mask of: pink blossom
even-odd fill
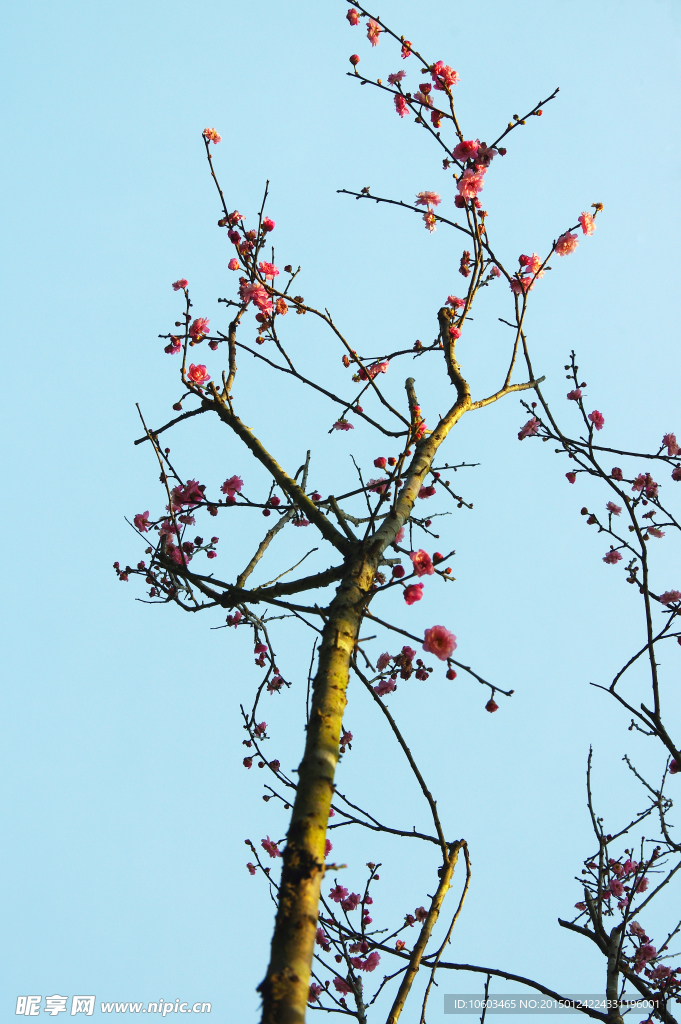
[[[662,442],[662,446],[667,447],[669,457],[674,457],[681,451],[674,433],[668,433],[663,436]]]
[[[392,657],[386,651],[385,653],[381,654],[377,660],[377,670],[382,671],[386,668]]]
[[[366,369],[360,368],[357,375],[358,379],[361,380],[373,379],[380,373],[386,374],[389,367],[389,360],[384,360],[370,365]]]
[[[344,911],[349,912],[357,908],[357,907],[361,902],[361,896],[356,893],[350,893],[347,898],[341,901],[341,906]]]
[[[190,364],[189,368],[187,372],[187,376],[191,382],[199,386],[206,384],[211,378],[206,369],[206,366],[202,364]]]
[[[214,128],[206,128],[202,133],[207,142],[211,142],[215,145],[221,141],[221,137]]]
[[[202,317],[194,320],[189,329],[188,333],[191,338],[195,339],[204,336],[208,333],[208,327],[210,322],[208,318]]]
[[[263,231],[267,232],[271,232],[275,227],[275,223],[270,217],[265,217],[262,221],[262,227]]]
[[[203,501],[203,492],[198,482],[192,479],[188,481],[184,487],[177,486],[172,489],[171,494],[171,499],[173,506],[179,508],[186,505],[199,503]],[[170,530],[165,531],[162,524],[162,532],[167,532],[169,536],[171,532],[175,532],[175,528],[171,526]]]
[[[338,903],[347,898],[348,894],[348,889],[344,887],[338,884],[330,891],[329,896],[332,900]]]
[[[638,893],[642,893],[646,891],[649,885],[649,879],[646,877],[642,877],[636,886],[634,890]]]
[[[632,485],[632,491],[645,491],[647,497],[652,498],[657,497],[658,489],[658,485],[650,476],[650,474],[639,474],[635,479]]]
[[[339,745],[341,753],[345,753],[345,747],[349,745],[352,742],[353,736],[352,732],[346,731],[345,728],[340,738]]]
[[[395,94],[394,99],[395,107],[398,114],[402,118],[408,114],[409,110],[408,104],[404,96],[400,94]]]
[[[606,509],[611,513],[618,516],[621,514],[622,508],[611,501],[609,501],[606,506]]]
[[[386,492],[389,482],[385,477],[380,479],[370,479],[367,483],[367,489],[372,492],[381,494]]]
[[[349,57],[349,62],[356,68],[360,61],[360,59],[359,55],[355,54],[354,54]]]
[[[518,438],[521,440],[529,436],[537,435],[540,424],[539,421],[536,417],[532,417],[521,429],[518,434]]]
[[[264,313],[272,311],[273,306],[272,301],[267,291],[263,285],[242,280],[239,290],[240,297],[247,306],[252,300],[260,311]]]
[[[680,770],[679,766],[675,759],[671,759],[669,766],[669,774],[677,774]]]
[[[449,295],[446,301],[448,305],[455,309],[459,309],[465,307],[465,300],[464,300],[452,295]]]
[[[577,388],[567,393],[567,399],[573,401],[578,401],[582,397],[582,393],[581,389]]]
[[[420,577],[426,575],[433,575],[435,571],[430,555],[423,549],[410,552],[409,556],[412,562],[415,573]]]
[[[322,927],[318,927],[316,933],[316,944],[325,947],[329,945],[329,941],[328,937],[324,931]]]
[[[596,226],[594,216],[587,212],[584,212],[579,216],[578,221],[582,228],[584,235],[591,235],[596,231]]]
[[[595,410],[588,415],[588,419],[592,422],[596,430],[600,431],[604,425],[604,417],[599,411]]]
[[[431,206],[436,206],[440,204],[441,200],[440,195],[432,191],[424,191],[417,194],[416,205]]]
[[[272,280],[279,275],[279,270],[274,264],[264,261],[258,262],[258,268],[261,274],[265,279]]]
[[[445,661],[450,657],[457,646],[456,641],[456,636],[450,632],[443,626],[438,625],[425,630],[423,649],[428,653],[432,654],[441,660]]]
[[[634,969],[636,973],[640,973],[647,962],[655,959],[657,955],[657,949],[648,943],[643,943],[636,951],[635,957],[636,963]]]
[[[468,168],[463,173],[457,184],[457,190],[462,197],[468,199],[476,197],[483,188],[484,184],[484,174],[474,169]]]
[[[569,232],[566,232],[559,237],[555,244],[554,249],[557,254],[561,256],[572,253],[578,245],[577,236]]]
[[[623,481],[623,475],[622,470],[618,467],[613,467],[611,474],[611,478],[616,481]]]
[[[681,601],[681,592],[674,590],[670,590],[660,595],[660,602],[666,605],[670,605]]]
[[[389,84],[393,85],[397,84],[403,80],[407,73],[403,70],[396,73],[392,73],[388,75],[388,80]]]
[[[281,852],[278,848],[277,844],[268,836],[261,841],[261,847],[273,858],[281,857]]]
[[[348,421],[342,418],[333,423],[332,429],[347,431],[354,428],[353,424],[349,423]]]
[[[681,466],[676,466],[672,472],[671,477],[674,481],[681,481]]]
[[[169,344],[165,346],[164,351],[169,354],[175,354],[179,353],[182,349],[182,343],[179,337],[175,336],[171,336],[171,340]]]
[[[404,590],[404,599],[407,605],[411,605],[423,598],[423,583],[422,583],[408,585]]]
[[[458,83],[460,79],[458,73],[440,60],[434,64],[430,70],[434,85],[436,90],[442,91]]]
[[[427,486],[422,486],[418,493],[418,499],[424,499],[428,498],[436,493],[435,485],[431,485]]]
[[[337,976],[333,978],[333,983],[337,991],[342,994],[349,994],[352,990],[350,985],[344,980]]]
[[[610,881],[609,885],[609,889],[612,895],[616,896],[617,898],[621,898],[624,894],[624,888],[622,884],[619,880],[615,878]]]
[[[658,539],[660,539],[665,536],[664,532],[650,525],[647,530],[648,534]]]
[[[239,263],[237,259],[233,257],[229,260],[228,265],[228,269],[234,271],[239,269]]]
[[[377,685],[373,687],[374,692],[379,696],[383,696],[388,693],[393,692],[396,688],[396,683],[394,677],[386,680],[381,680]]]
[[[221,492],[227,494],[231,497],[234,497],[236,492],[240,492],[243,486],[243,481],[238,475],[234,475],[227,479],[221,486]]]
[[[497,267],[496,265],[492,267],[491,272],[490,272],[493,277],[497,278],[501,276],[501,272],[498,266]]]
[[[133,521],[136,529],[143,533],[148,532],[150,522],[148,518],[149,514],[148,510],[143,513],[135,515]]]
[[[185,279],[179,279],[172,284],[173,290],[177,291],[186,289],[188,286],[188,281]]]
[[[252,876],[256,874],[256,869],[255,865],[250,862],[246,865],[249,872]]]
[[[423,214],[423,219],[426,227],[429,232],[432,233],[436,230],[436,216],[429,210]]]
[[[362,960],[358,957],[351,959],[351,963],[354,968],[368,972],[372,972],[378,965],[380,961],[380,954],[375,950],[364,960]]]
[[[571,471],[565,474],[567,479],[570,484],[574,484],[576,480],[576,473]]]
[[[322,986],[315,982],[310,983],[308,998],[307,1003],[313,1003],[319,1000],[319,996],[321,995],[324,990]]]
[[[519,262],[522,267],[524,267],[526,272],[543,277],[544,275],[540,271],[542,261],[536,253],[533,253],[532,256],[522,255],[519,258]]]
[[[351,26],[355,26],[359,24],[360,19],[360,15],[358,11],[353,7],[351,7],[346,14],[346,17]]]
[[[623,558],[620,552],[611,549],[603,558],[603,561],[608,564],[615,564]]]
[[[401,55],[402,59],[408,58],[411,54],[411,42],[405,39],[402,44],[401,51]]]
[[[448,329],[449,336],[457,340],[461,337],[461,330],[457,327],[451,325]]]
[[[327,838],[325,841],[325,859],[329,854],[333,848],[331,841]]]
[[[367,36],[373,48],[379,44],[379,36],[382,31],[378,23],[373,19],[369,19],[367,25]]]
[[[480,145],[479,140],[467,140],[459,143],[453,150],[453,155],[455,159],[461,162],[465,162],[469,160],[474,160],[477,155],[479,146]]]
[[[415,909],[414,916],[417,921],[422,922],[426,920],[427,916],[427,912],[423,906]]]
[[[404,538],[405,532],[405,528],[401,527],[399,531],[397,533],[395,539],[395,543],[401,543],[401,542]]]

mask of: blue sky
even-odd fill
[[[206,999],[218,1020],[255,1019],[273,909],[260,883],[246,874],[244,838],[283,837],[286,815],[261,801],[261,779],[243,769],[239,709],[256,686],[249,637],[210,628],[220,621],[134,603],[135,585],[117,583],[110,564],[142,555],[124,518],[162,503],[151,453],[131,444],[140,433],[134,402],[157,424],[178,396],[175,365],[159,341],[181,311],[169,282],[188,277],[196,314],[227,324],[217,299],[235,287],[199,133],[209,124],[223,134],[214,158],[229,204],[253,218],[268,178],[279,263],[302,264],[300,291],[311,304],[328,307],[356,349],[372,352],[433,336],[438,305],[457,287],[460,244],[441,227],[432,237],[412,214],[339,196],[337,188],[361,189],[408,200],[425,188],[453,197],[438,154],[410,121],[400,121],[385,96],[346,78],[348,54],[358,52],[368,73],[386,76],[401,63],[384,39],[374,52],[338,2],[237,4],[66,0],[58,6],[28,2],[6,12],[3,184],[5,327],[4,471],[13,493],[5,514],[3,789],[5,913],[0,1019],[11,1019],[17,994],[95,992],[100,1000]],[[619,765],[626,751],[656,770],[657,760],[619,712],[587,684],[611,679],[641,627],[629,588],[601,561],[603,542],[585,530],[578,508],[603,496],[565,482],[563,464],[542,445],[516,441],[525,414],[512,398],[463,420],[445,451],[448,460],[481,463],[456,479],[475,509],[456,511],[446,527],[457,584],[399,615],[418,633],[441,614],[459,639],[460,658],[517,693],[491,717],[478,687],[462,680],[399,688],[393,705],[434,788],[449,833],[470,841],[475,881],[450,958],[504,967],[568,991],[599,991],[601,962],[554,923],[579,897],[573,878],[591,847],[584,798],[585,755],[594,743],[598,794],[612,815],[639,799]],[[510,265],[520,252],[542,251],[595,200],[606,205],[597,229],[535,289],[528,325],[535,365],[566,421],[564,363],[573,346],[614,447],[654,448],[665,431],[678,429],[677,309],[680,154],[676,129],[681,15],[672,2],[556,0],[539,8],[492,0],[476,7],[437,0],[422,11],[400,0],[384,0],[380,16],[427,54],[459,70],[457,97],[465,136],[487,139],[559,85],[559,98],[512,139],[506,158],[496,161],[484,193],[495,245]],[[353,479],[350,451],[365,462],[387,451],[363,430],[327,436],[329,410],[244,361],[236,391],[245,413],[284,465],[296,468],[311,447],[314,485],[327,491]],[[424,820],[418,799],[369,705],[351,686],[347,721],[357,740],[342,765],[338,784],[386,818],[412,824]],[[435,870],[418,850],[340,834],[333,844],[357,885],[366,860],[384,861],[386,921],[422,903]],[[188,478],[254,473],[234,440],[194,420],[168,442]],[[294,631],[281,638],[282,661],[297,685],[271,709],[272,754],[293,768],[302,748],[301,709],[309,654]],[[507,295],[500,289],[486,296],[459,357],[477,395],[493,382]],[[310,370],[337,375],[340,356],[309,317],[291,318],[291,347]],[[262,526],[220,523],[220,566],[237,569]],[[432,421],[447,393],[419,366],[418,393]],[[680,586],[672,550],[663,549],[664,586]],[[459,976],[445,990],[476,990]]]

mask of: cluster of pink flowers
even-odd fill
[[[681,592],[674,590],[670,590],[660,595],[660,602],[668,606],[677,603],[681,600]]]
[[[274,305],[266,289],[263,285],[253,282],[249,282],[242,278],[240,282],[239,293],[242,302],[247,306],[252,300],[262,313],[270,313]]]
[[[223,482],[220,489],[222,493],[226,494],[229,498],[234,499],[237,492],[240,492],[243,486],[243,481],[238,475],[234,475]]]
[[[185,505],[192,505],[200,503],[204,500],[204,496],[203,492],[205,488],[196,481],[192,479],[183,486],[178,485],[171,490],[171,501],[174,509],[182,508]],[[161,534],[166,533],[175,532],[175,528],[166,521],[161,528]],[[169,530],[165,528],[169,526]]]
[[[365,368],[360,368],[357,374],[353,376],[353,380],[358,381],[364,381],[368,379],[373,379],[380,373],[386,374],[389,367],[389,360],[386,359],[372,364]]]
[[[541,260],[537,254],[533,253],[531,257],[521,253],[519,257],[520,270],[517,276],[511,279],[510,287],[514,294],[525,294],[530,290],[532,290],[536,281],[544,276],[544,272],[541,269]]]
[[[258,262],[258,268],[262,276],[267,280],[273,280],[275,276],[279,276],[279,270],[274,264],[264,261]]]
[[[275,842],[271,840],[269,836],[261,841],[262,848],[273,858],[281,857],[281,852]]]
[[[649,473],[644,474],[639,474],[635,479],[632,485],[632,490],[636,492],[645,492],[646,498],[657,498],[659,486],[652,478]]]
[[[207,142],[215,144],[219,143],[221,141],[221,137],[218,133],[214,128],[206,128],[202,133]]]
[[[204,317],[200,317],[195,319],[189,328],[188,333],[191,338],[195,340],[199,340],[208,334],[208,331],[210,320]]]
[[[441,91],[445,91],[459,82],[460,78],[457,72],[440,60],[435,63],[430,69],[431,76],[436,90]]]
[[[416,205],[428,206],[428,207],[440,205],[441,199],[440,195],[432,191],[423,191],[418,193],[415,202]]]
[[[187,279],[181,279],[176,280],[178,281],[173,282],[172,286],[173,290],[177,291],[186,289],[188,287],[188,283]]]

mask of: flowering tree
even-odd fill
[[[381,993],[394,986],[388,1021],[397,1022],[421,967],[429,974],[420,1010],[422,1023],[437,970],[467,971],[525,983],[543,993],[558,996],[541,982],[486,966],[449,963],[442,958],[470,886],[467,840],[451,838],[389,703],[400,679],[427,681],[436,666],[451,680],[461,671],[486,690],[486,711],[498,711],[497,697],[513,694],[457,660],[451,622],[435,623],[419,637],[409,627],[409,608],[422,599],[425,585],[445,586],[451,579],[450,552],[429,552],[436,499],[468,505],[446,478],[467,464],[449,464],[439,450],[460,419],[517,392],[534,392],[519,439],[542,437],[570,459],[569,484],[588,474],[610,491],[606,517],[582,511],[612,541],[602,560],[608,565],[626,564],[627,579],[642,595],[646,639],[607,689],[632,714],[632,725],[661,742],[668,757],[661,784],[644,781],[650,807],[609,834],[588,793],[597,849],[586,859],[577,916],[560,924],[592,940],[606,961],[604,990],[611,1004],[606,1010],[577,1006],[598,1020],[620,1020],[624,981],[655,1002],[655,1016],[673,1021],[665,1000],[680,990],[679,974],[663,963],[680,923],[655,947],[638,916],[681,865],[667,818],[671,803],[664,792],[667,774],[676,774],[681,757],[662,720],[662,693],[656,652],[662,643],[681,634],[674,626],[681,607],[681,592],[654,592],[647,543],[680,525],[661,503],[649,460],[671,464],[673,481],[681,479],[680,450],[672,433],[652,455],[621,452],[594,443],[606,420],[586,403],[574,354],[566,368],[584,434],[573,439],[548,408],[533,370],[524,324],[529,298],[554,259],[574,253],[580,237],[594,234],[599,203],[545,245],[545,255],[522,255],[509,266],[493,246],[481,198],[487,174],[502,161],[507,138],[542,112],[558,90],[509,123],[490,144],[465,136],[453,103],[459,74],[441,60],[433,62],[358,4],[346,13],[350,27],[364,26],[372,48],[384,39],[402,68],[381,79],[363,77],[353,54],[351,78],[388,93],[400,119],[412,114],[453,177],[453,214],[444,217],[440,193],[424,190],[410,203],[362,191],[341,190],[356,199],[392,204],[421,216],[427,232],[451,228],[464,245],[459,261],[462,297],[451,294],[433,314],[434,341],[388,351],[358,352],[326,308],[316,308],[297,293],[300,268],[277,266],[271,241],[276,224],[266,211],[267,187],[257,216],[244,216],[228,202],[218,181],[211,148],[222,140],[215,129],[204,129],[203,141],[232,255],[227,266],[236,274],[232,297],[220,300],[228,311],[223,330],[211,330],[209,318],[194,315],[187,279],[172,284],[185,303],[174,333],[164,334],[166,354],[179,357],[182,394],[168,423],[145,428],[137,443],[151,446],[159,466],[162,493],[157,510],[137,513],[132,521],[147,555],[135,567],[114,565],[121,581],[139,575],[149,585],[149,601],[192,611],[227,611],[225,626],[252,631],[259,682],[251,706],[242,708],[248,770],[255,761],[270,772],[269,796],[292,810],[285,847],[266,836],[258,847],[250,842],[249,873],[265,878],[277,906],[269,966],[261,987],[264,1022],[300,1022],[309,1008],[355,1016],[362,1023]],[[237,403],[234,392],[239,354],[247,354],[274,375],[283,375],[323,396],[333,409],[319,429],[348,432],[360,425],[391,446],[392,455],[377,454],[371,467],[355,464],[355,479],[339,478],[335,493],[324,496],[312,487],[314,440],[301,467],[285,469],[246,423],[252,394]],[[342,724],[351,675],[364,687],[412,770],[432,817],[431,833],[387,826],[337,789],[336,766],[354,738]],[[371,862],[357,893],[337,880],[328,832],[347,825],[419,841],[437,849],[440,861],[434,893],[425,904],[387,927],[375,928],[372,908],[379,865]],[[259,704],[265,695],[283,695],[292,684],[276,652],[282,620],[303,623],[313,633],[304,751],[295,780],[264,752],[268,734]],[[162,434],[195,416],[207,416],[242,445],[252,458],[252,476],[202,484],[172,460]],[[506,347],[491,351],[499,383],[491,394],[473,394],[456,352],[475,300],[484,300],[484,288],[507,286],[509,299]],[[238,534],[236,510],[275,519],[233,580],[213,570],[220,539],[195,535],[198,517],[229,518],[232,537]],[[291,314],[316,318],[340,358],[339,381],[315,380],[291,356]],[[297,571],[304,558],[266,582],[252,583],[264,570],[279,532],[311,527],[327,552],[326,567],[308,576]],[[428,425],[423,410],[433,373],[446,375],[453,390],[450,407]],[[648,708],[625,690],[625,672],[647,658],[652,690]],[[420,377],[406,376],[402,402],[390,401],[381,386],[382,375],[396,373],[398,361],[415,363]],[[405,616],[394,622],[381,611],[381,596],[389,591],[403,593]],[[204,341],[212,353],[224,352],[223,368],[191,360]],[[444,925],[438,921],[459,865],[458,898]],[[636,464],[632,472],[602,466],[612,453]],[[402,83],[413,64],[421,81],[412,93]],[[661,832],[652,843],[643,830],[654,813]],[[257,324],[254,344],[243,338],[253,313]],[[392,963],[371,992],[368,975]],[[276,880],[266,858],[282,863]],[[377,653],[367,645],[380,637]]]

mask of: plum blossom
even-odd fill
[[[574,484],[576,480],[576,473],[571,471],[570,471],[565,474],[567,479],[570,484]]]
[[[369,19],[367,25],[367,36],[373,48],[379,44],[379,36],[382,31],[378,23],[373,19]]]
[[[559,237],[554,246],[555,252],[561,257],[574,251],[578,245],[577,235],[568,232],[566,232]]]
[[[380,954],[374,950],[365,960],[362,960],[358,957],[352,958],[351,963],[354,968],[368,972],[372,972],[378,965],[380,961]]]
[[[456,641],[456,636],[450,632],[443,626],[437,625],[425,630],[423,649],[428,653],[432,654],[442,661],[446,661],[450,657],[457,646]]]
[[[681,770],[675,759],[671,759],[669,766],[669,774],[676,774]]]
[[[233,257],[229,260],[228,265],[228,270],[234,271],[239,269],[239,263],[237,259]]]
[[[263,314],[271,311],[273,307],[272,301],[267,291],[264,286],[256,283],[247,282],[244,278],[240,284],[239,292],[241,300],[247,305],[252,301]]]
[[[319,1000],[319,996],[321,995],[324,990],[322,986],[315,982],[310,983],[308,998],[307,1002],[311,1004]]]
[[[194,320],[191,325],[188,332],[189,336],[194,339],[197,339],[207,334],[210,321],[209,318],[201,317]]]
[[[149,514],[149,509],[143,513],[135,514],[133,521],[136,529],[143,533],[148,532],[150,522],[148,518]]]
[[[435,571],[430,555],[423,549],[410,552],[409,556],[412,562],[415,573],[420,577],[426,575],[433,575]]]
[[[346,18],[351,26],[355,26],[359,24],[360,19],[360,15],[358,11],[353,7],[351,7],[346,14]]]
[[[346,431],[354,429],[353,425],[343,418],[341,418],[334,423],[331,429]]]
[[[490,713],[494,713],[499,708],[492,696],[489,700],[485,706],[485,710],[486,710]]]
[[[401,55],[402,59],[408,58],[411,54],[411,42],[405,39],[402,43],[401,51]]]
[[[453,155],[455,159],[461,162],[465,162],[469,160],[475,160],[480,145],[479,140],[470,140],[461,142],[453,149]]]
[[[424,499],[428,498],[436,493],[435,485],[431,485],[427,486],[422,486],[418,493],[418,499]]]
[[[273,280],[275,276],[279,276],[279,270],[274,264],[264,261],[258,262],[258,269],[263,277],[268,280]]]
[[[639,474],[635,479],[632,485],[632,491],[641,491],[645,490],[645,493],[648,498],[656,498],[658,493],[658,485],[650,476],[650,474]]]
[[[411,584],[405,587],[403,594],[405,602],[409,605],[421,600],[423,596],[423,591],[424,583],[419,583],[417,584]]]
[[[347,898],[349,893],[348,889],[339,884],[338,884],[330,891],[329,896],[334,902],[340,903]]]
[[[606,506],[606,508],[610,513],[618,516],[621,514],[622,508],[611,501],[609,501]]]
[[[173,290],[177,291],[186,289],[188,286],[188,281],[185,279],[178,279],[177,281],[173,282],[172,286]]]
[[[458,83],[460,78],[457,72],[440,60],[433,65],[430,70],[431,76],[436,90],[442,91]]]
[[[203,364],[196,365],[191,363],[187,371],[187,376],[192,383],[199,386],[206,384],[211,378],[207,371],[206,366]]]
[[[277,844],[268,836],[260,842],[262,847],[272,858],[281,857],[281,852],[278,848]]]
[[[674,457],[681,452],[681,447],[678,445],[676,437],[674,433],[668,433],[663,436],[662,442],[662,446],[667,447],[668,456]]]
[[[361,896],[356,893],[350,893],[347,898],[341,901],[341,906],[344,911],[349,912],[357,908],[357,907],[361,902]]]
[[[603,558],[603,561],[608,564],[615,564],[623,558],[620,552],[611,549]]]
[[[389,84],[393,85],[397,84],[403,80],[406,76],[406,73],[403,69],[398,72],[389,74],[388,79]]]
[[[597,410],[595,410],[588,415],[588,419],[592,422],[596,430],[600,431],[604,425],[604,416]]]
[[[578,401],[582,397],[582,393],[581,389],[577,388],[578,389],[574,389],[567,393],[567,399],[573,401]]]
[[[581,226],[584,235],[592,235],[596,229],[595,219],[593,215],[587,212],[584,212],[579,216],[578,221]]]
[[[383,671],[387,667],[391,659],[390,653],[386,652],[381,654],[377,660],[377,671]]]
[[[623,475],[622,470],[618,467],[613,467],[611,474],[612,479],[619,482],[623,480]]]
[[[664,532],[655,527],[649,526],[647,530],[648,534],[658,539],[660,539],[665,536]]]
[[[670,605],[681,601],[681,592],[674,590],[670,590],[660,595],[660,601],[661,603],[669,606]]]
[[[468,168],[463,173],[457,184],[457,189],[462,198],[468,199],[475,198],[484,186],[484,173],[472,168]]]
[[[234,499],[236,492],[240,492],[243,486],[243,481],[238,475],[234,475],[223,482],[220,488],[221,492],[228,495]]]
[[[536,435],[540,425],[539,420],[533,416],[521,429],[518,434],[519,440],[523,440],[525,437]]]
[[[395,543],[400,543],[404,538],[405,532],[405,528],[401,527],[398,531],[395,538]]]
[[[209,143],[217,144],[221,141],[221,137],[214,128],[205,128],[202,134],[205,140]]]
[[[454,309],[459,309],[465,307],[465,300],[464,300],[452,295],[447,297],[446,303]]]
[[[436,206],[440,204],[441,200],[440,195],[432,191],[422,191],[417,194],[416,205],[431,206]]]
[[[436,218],[430,209],[423,214],[423,219],[426,227],[429,232],[432,233],[436,230]]]
[[[381,680],[377,685],[373,687],[374,692],[379,696],[383,696],[395,690],[396,688],[396,683],[394,677],[386,680]]]
[[[374,379],[379,373],[386,374],[389,366],[389,360],[383,360],[370,365],[366,368],[360,368],[356,377],[360,380]]]
[[[403,118],[408,114],[409,110],[408,104],[404,96],[400,94],[395,94],[394,99],[396,110],[400,117]]]
[[[333,978],[333,983],[337,991],[342,994],[349,994],[352,990],[350,985],[344,980],[337,976]]]
[[[179,337],[171,335],[171,339],[168,345],[164,347],[164,351],[169,354],[175,354],[179,353],[182,349],[182,343]]]

